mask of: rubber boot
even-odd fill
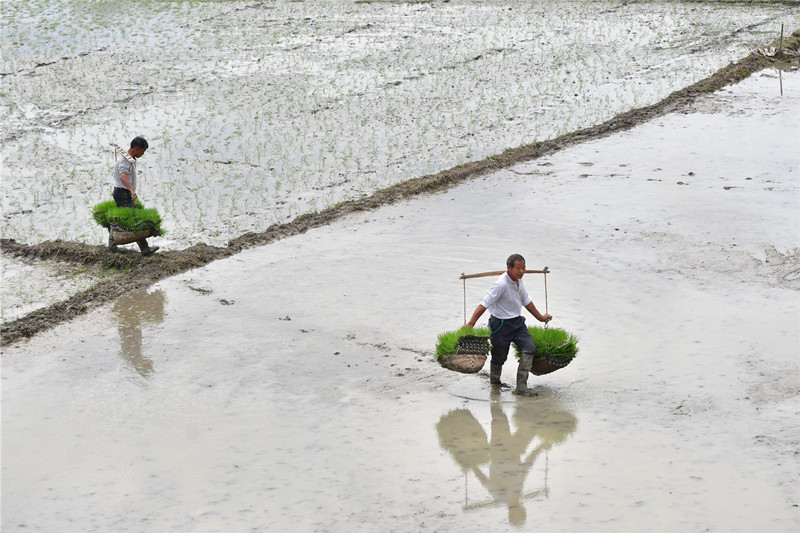
[[[146,239],[142,239],[136,242],[139,247],[142,255],[143,256],[147,256],[151,255],[157,251],[160,248],[157,246],[150,247],[148,244]]]
[[[501,381],[502,365],[490,364],[490,384],[494,386],[509,388],[509,386]]]
[[[119,250],[115,241],[112,234],[111,229],[109,229],[108,244],[108,250],[113,253],[118,252]]]
[[[517,373],[517,378],[516,389],[514,390],[514,394],[522,396],[532,397],[538,394],[527,387],[527,380],[533,361],[533,353],[522,353],[520,357]]]

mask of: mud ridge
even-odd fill
[[[788,7],[795,7],[800,5],[800,0],[722,0],[722,2],[733,5],[784,5]],[[701,3],[719,2],[719,0],[681,0],[686,3]]]
[[[495,156],[461,165],[433,174],[405,181],[378,191],[368,197],[343,202],[319,212],[301,215],[289,223],[276,224],[259,233],[247,233],[229,242],[227,247],[216,247],[201,243],[183,250],[161,252],[146,258],[137,253],[112,254],[104,247],[74,242],[50,241],[32,245],[18,243],[12,239],[0,239],[0,251],[14,256],[37,260],[69,262],[109,269],[116,272],[90,288],[56,304],[32,312],[0,327],[0,345],[6,345],[31,336],[86,313],[132,290],[148,286],[160,280],[233,255],[249,248],[261,246],[329,224],[353,213],[372,210],[423,194],[439,192],[495,171],[545,156],[577,144],[627,130],[658,117],[684,109],[697,98],[738,82],[764,68],[797,68],[800,64],[797,52],[800,47],[800,29],[782,41],[785,53],[778,57],[768,57],[756,52],[721,69],[711,76],[684,89],[674,92],[656,104],[623,113],[601,124],[563,135],[555,139],[509,149]],[[778,46],[777,40],[769,46]]]

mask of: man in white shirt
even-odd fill
[[[522,283],[522,278],[525,272],[525,260],[520,254],[512,254],[507,260],[507,272],[501,275],[490,288],[466,325],[473,328],[486,309],[490,311],[489,325],[491,332],[491,346],[490,381],[492,385],[504,385],[501,381],[502,366],[505,362],[512,342],[519,348],[521,356],[519,362],[515,394],[527,396],[536,396],[534,392],[527,388],[527,378],[532,365],[535,347],[520,310],[524,306],[539,322],[548,323],[553,317],[548,314],[542,314],[537,310]]]

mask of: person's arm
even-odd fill
[[[137,195],[132,185],[128,179],[127,174],[126,172],[121,172],[120,175],[120,180],[126,188],[130,191],[132,198],[133,199],[137,199]]]
[[[481,303],[476,308],[471,318],[465,325],[470,327],[474,327],[478,319],[482,316],[486,309]]]
[[[552,320],[552,316],[548,314],[541,314],[536,308],[531,300],[525,307],[538,321],[546,323]]]

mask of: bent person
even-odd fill
[[[536,308],[523,285],[522,278],[525,272],[525,260],[520,254],[513,254],[506,260],[507,271],[498,277],[472,315],[466,326],[473,327],[486,310],[490,311],[489,321],[491,345],[490,380],[491,385],[504,385],[501,381],[502,367],[506,360],[511,343],[515,344],[521,354],[518,367],[515,394],[534,397],[534,392],[527,388],[527,378],[532,365],[535,348],[531,335],[525,324],[525,318],[520,315],[523,305],[539,322],[548,323],[553,317],[548,314],[541,314]]]
[[[136,165],[136,160],[144,155],[149,146],[148,142],[143,137],[137,136],[131,142],[127,152],[118,153],[114,173],[114,181],[113,198],[117,207],[135,207],[134,200],[138,198],[136,191],[137,178]],[[151,255],[158,250],[158,246],[150,247],[146,239],[141,239],[136,242],[143,256]],[[113,252],[118,251],[117,245],[109,228],[108,249]]]

